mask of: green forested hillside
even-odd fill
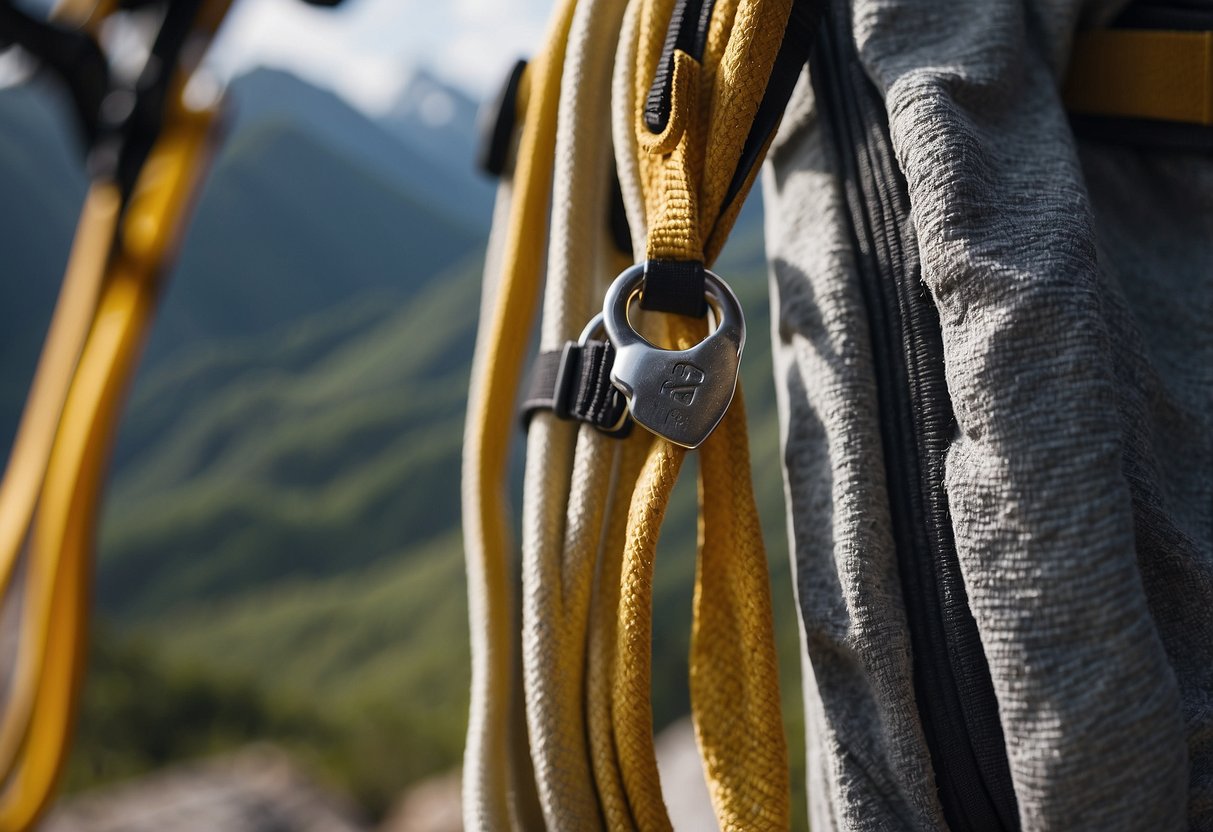
[[[207,186],[126,414],[101,531],[96,603],[102,628],[72,779],[77,786],[263,735],[284,741],[376,811],[408,781],[458,763],[466,714],[469,658],[459,523],[459,457],[466,389],[476,321],[484,230],[445,215],[369,164],[311,134],[282,111],[265,121],[244,113]],[[761,230],[757,212],[748,209],[718,268],[741,295],[750,329],[743,369],[753,443],[755,480],[770,552],[789,721],[799,724],[796,629],[786,558]],[[24,275],[36,272],[51,285],[57,280],[82,184],[68,149],[40,156],[38,130],[11,127],[27,108],[26,92],[0,92],[0,212],[21,210],[11,188],[58,182],[30,201],[46,231],[3,275],[0,293],[21,292]],[[693,467],[688,466],[662,541],[657,570],[654,678],[655,713],[659,726],[687,712],[686,672],[695,542]],[[22,321],[0,307],[4,382],[0,419],[15,419],[21,356],[33,356],[42,323]],[[131,680],[161,694],[158,709],[144,714],[132,703]]]
[[[403,547],[454,530],[458,520],[458,455],[466,377],[478,299],[478,260],[440,275],[407,301],[392,293],[378,293],[305,320],[285,333],[244,339],[181,367],[177,361],[150,372],[134,398],[123,431],[141,450],[127,458],[111,493],[102,540],[103,566],[98,583],[101,609],[121,619],[144,619],[185,605],[240,594],[278,581],[350,572]]]
[[[204,191],[155,333],[149,357],[169,356],[183,348],[231,336],[268,333],[378,287],[409,293],[480,246],[485,231],[448,216],[355,158],[342,156],[285,118],[254,122],[230,137]]]

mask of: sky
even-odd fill
[[[480,98],[495,90],[516,58],[532,55],[542,40],[552,0],[347,0],[336,10],[309,6],[299,0],[237,0],[212,51],[211,62],[221,76],[231,77],[259,64],[289,69],[313,83],[330,88],[373,116],[385,111],[417,66],[423,66]]]
[[[373,117],[385,113],[417,67],[423,67],[479,98],[496,91],[515,59],[532,55],[542,41],[552,0],[346,0],[337,8],[312,7],[299,0],[236,0],[208,56],[208,65],[225,81],[261,64],[287,69],[313,83],[331,89]],[[28,74],[29,64],[11,51],[0,54],[0,86],[18,81]],[[20,4],[46,12],[55,0],[23,0]]]

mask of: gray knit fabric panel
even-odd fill
[[[1057,92],[1073,27],[1107,17],[1113,4],[971,0],[856,0],[853,20],[861,60],[886,99],[894,149],[908,185],[925,286],[940,312],[948,386],[957,421],[945,482],[964,583],[990,667],[1024,829],[1213,829],[1213,162],[1201,156],[1075,144]],[[943,828],[914,698],[907,632],[889,520],[867,320],[849,252],[849,238],[832,148],[814,120],[810,93],[802,83],[779,135],[765,179],[776,349],[791,534],[805,641],[811,814],[815,830]]]
[[[931,828],[943,823],[913,696],[910,653],[888,512],[871,351],[864,308],[854,269],[842,195],[832,166],[832,153],[814,119],[810,96],[797,94],[787,112],[764,182],[768,253],[772,262],[776,389],[779,400],[797,593],[811,673],[806,672],[806,725],[809,736],[811,819],[813,830]]]

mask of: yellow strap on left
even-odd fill
[[[104,475],[122,403],[152,317],[163,274],[177,244],[209,155],[217,110],[187,108],[182,95],[192,66],[178,70],[167,95],[163,126],[125,203],[116,184],[98,180],[88,192],[61,292],[0,489],[0,583],[6,588],[19,579],[20,616],[17,651],[0,720],[0,832],[19,832],[31,828],[48,805],[67,754],[85,664],[95,530]],[[55,16],[92,29],[110,4],[63,3]],[[230,0],[212,0],[195,21],[195,32],[213,34]]]
[[[1208,126],[1213,125],[1213,31],[1105,29],[1083,32],[1075,37],[1063,93],[1066,109],[1075,114],[1165,121]]]
[[[108,255],[117,227],[120,205],[119,189],[110,182],[93,186],[86,197],[58,301],[0,487],[0,585],[8,585],[23,548],[43,482],[63,405],[86,337],[98,305],[108,261]],[[4,741],[0,738],[0,762],[9,758]]]
[[[46,805],[64,761],[82,676],[87,630],[95,526],[104,473],[121,405],[152,317],[167,256],[177,240],[209,146],[215,111],[181,113],[165,130],[148,159],[126,211],[116,246],[100,262],[108,263],[100,297],[66,393],[26,543],[27,562],[23,590],[22,630],[17,662],[0,729],[0,749],[8,778],[0,795],[0,831],[29,829]],[[91,196],[80,231],[76,257],[96,256],[91,240],[112,217],[110,192],[102,185]],[[45,359],[38,372],[63,371],[63,366]],[[64,287],[68,292],[80,284],[69,280]],[[65,296],[61,304],[70,307],[73,299]],[[37,415],[31,408],[23,422]]]

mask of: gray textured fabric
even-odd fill
[[[947,460],[945,484],[964,583],[989,665],[1024,829],[1213,829],[1213,158],[1076,143],[1056,92],[1074,27],[1104,18],[1119,5],[1041,0],[856,0],[853,21],[861,61],[886,100],[894,149],[908,186],[924,282],[940,312],[948,387],[958,422]],[[765,178],[775,350],[796,583],[804,628],[811,816],[815,830],[941,828],[944,824],[914,697],[907,628],[891,533],[867,318],[856,278],[833,149],[816,121],[809,86],[803,82],[781,129]]]

